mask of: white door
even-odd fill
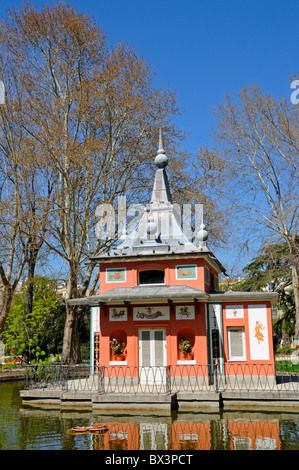
[[[139,422],[139,450],[168,450],[168,424],[164,423],[147,423]]]
[[[166,382],[166,333],[164,329],[141,329],[139,332],[139,353],[140,383],[145,384],[160,384]]]

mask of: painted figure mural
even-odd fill
[[[264,341],[264,336],[262,332],[265,328],[260,321],[256,321],[255,330],[255,336],[257,339],[258,343]]]

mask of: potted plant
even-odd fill
[[[120,361],[123,360],[123,356],[125,348],[125,344],[124,342],[120,344],[114,337],[110,342],[110,347],[116,360]]]
[[[182,338],[179,343],[179,349],[183,352],[184,356],[184,358],[188,360],[192,359],[192,348],[191,343],[187,340],[183,338]]]

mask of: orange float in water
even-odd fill
[[[78,433],[86,432],[88,431],[88,427],[76,426],[78,427],[74,427],[70,430],[73,432]]]

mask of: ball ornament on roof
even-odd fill
[[[197,246],[200,248],[206,248],[206,243],[208,239],[208,233],[206,230],[205,224],[202,223],[196,237],[197,242]]]
[[[149,216],[147,224],[147,228],[146,229],[148,235],[154,234],[157,230],[157,226],[152,216]]]
[[[167,166],[168,162],[168,158],[165,153],[165,151],[163,147],[161,130],[160,128],[159,143],[159,148],[157,154],[157,155],[155,158],[155,163],[156,165],[159,169],[164,168]]]

